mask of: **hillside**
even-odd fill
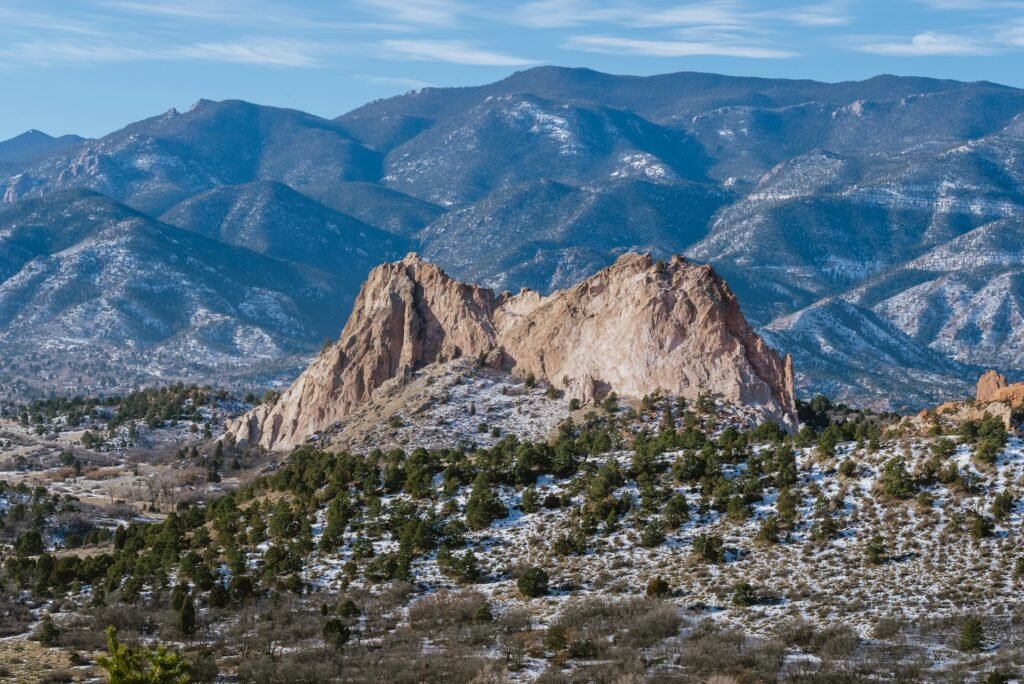
[[[204,682],[220,674],[244,679],[467,680],[578,682],[623,678],[704,682],[716,676],[769,681],[974,681],[994,673],[1011,678],[1024,667],[1019,614],[1013,607],[1024,567],[1017,541],[1024,445],[997,420],[960,421],[947,414],[910,418],[851,411],[822,399],[800,406],[805,426],[793,437],[730,402],[652,394],[635,401],[607,401],[529,438],[516,438],[517,427],[542,424],[556,403],[537,388],[458,360],[417,371],[378,415],[378,438],[344,452],[306,444],[281,461],[267,464],[258,452],[225,442],[122,452],[74,444],[84,429],[100,435],[117,419],[117,435],[131,434],[131,417],[166,410],[177,427],[137,428],[141,436],[203,428],[235,404],[194,390],[152,394],[109,406],[39,402],[19,421],[16,407],[2,407],[0,466],[22,460],[0,490],[0,551],[12,610],[0,620],[0,653],[17,654],[5,672],[60,671],[72,651],[75,672],[95,672],[95,658],[104,648],[101,625],[115,625],[122,640],[158,639],[184,655]],[[44,522],[38,538],[15,511],[35,497]],[[66,495],[52,500],[32,494],[36,484]],[[479,420],[476,445],[457,435]],[[52,647],[37,653],[31,635]],[[424,404],[423,392],[447,397]]]

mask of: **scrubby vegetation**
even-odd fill
[[[530,442],[506,434],[491,448],[372,450],[362,455],[304,445],[266,473],[249,472],[250,455],[225,441],[176,455],[218,475],[237,461],[238,485],[209,497],[160,501],[153,519],[106,523],[95,514],[75,523],[85,503],[25,484],[0,485],[0,530],[5,541],[2,581],[11,610],[0,625],[5,634],[31,633],[95,667],[103,650],[151,665],[162,658],[195,681],[212,681],[220,670],[243,680],[463,681],[511,676],[546,681],[610,681],[631,676],[702,681],[715,674],[765,681],[933,680],[927,654],[942,651],[963,673],[1016,672],[1024,663],[1015,642],[1020,623],[1012,612],[977,610],[1012,597],[1023,559],[1009,539],[1020,519],[1014,487],[1024,473],[1019,441],[988,419],[969,426],[913,426],[889,416],[849,411],[818,400],[802,408],[808,423],[793,436],[770,424],[749,426],[709,397],[693,404],[653,394],[633,407],[613,399],[576,422],[567,420],[549,442]],[[997,561],[993,570],[977,569],[990,583],[965,592],[957,579],[981,550]],[[980,444],[996,444],[993,460],[977,456]],[[154,408],[141,394],[135,414]],[[106,627],[117,629],[113,647],[104,636]],[[891,618],[905,610],[917,620]]]

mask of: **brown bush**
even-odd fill
[[[429,632],[442,631],[451,627],[472,624],[483,609],[489,608],[486,597],[475,591],[454,592],[446,590],[441,590],[414,601],[409,607],[409,623],[414,630]]]

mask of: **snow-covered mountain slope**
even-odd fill
[[[183,378],[232,382],[242,377],[261,383],[289,368],[303,365],[304,355],[320,341],[337,333],[338,323],[352,304],[341,274],[275,258],[161,223],[96,193],[71,190],[16,204],[0,212],[0,335],[4,382],[9,388],[45,387],[71,393],[103,387],[123,387]]]
[[[243,247],[270,257],[309,265],[345,277],[350,291],[357,289],[361,282],[351,280],[365,275],[382,260],[398,258],[408,251],[409,245],[405,239],[373,227],[351,217],[329,209],[283,184],[271,182],[256,182],[237,186],[222,186],[193,197],[169,210],[160,218],[165,222],[229,245]]]
[[[832,84],[683,73],[641,78],[546,66],[521,72],[493,84],[471,88],[428,88],[369,104],[334,120],[236,101],[198,103],[188,113],[168,112],[92,141],[77,141],[54,155],[0,165],[4,203],[16,203],[64,188],[91,188],[146,214],[233,244],[262,245],[332,271],[366,269],[385,245],[404,250],[405,240],[459,278],[513,290],[525,286],[548,292],[606,266],[627,249],[647,249],[662,257],[676,252],[714,265],[728,280],[756,325],[782,329],[781,319],[839,298],[856,305],[930,353],[919,397],[934,397],[959,384],[960,363],[1022,370],[1019,277],[1015,272],[1024,206],[1024,91],[994,84],[883,76],[864,81]],[[802,329],[842,352],[807,358],[804,390],[832,386],[852,400],[879,401],[862,369],[865,340],[810,329],[816,316],[800,316]],[[1001,225],[1000,238],[960,240],[989,225]],[[347,278],[342,299],[352,300],[359,278]],[[321,231],[328,224],[355,226],[374,227]],[[334,253],[345,255],[337,270],[328,263]],[[878,357],[901,358],[891,349]]]

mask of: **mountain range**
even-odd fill
[[[0,357],[0,382],[22,393],[90,386],[112,388],[180,377],[226,383],[265,384],[294,377],[325,337],[336,338],[364,278],[375,265],[415,249],[460,280],[513,291],[526,286],[546,293],[576,283],[632,249],[711,263],[736,293],[749,320],[773,346],[794,356],[798,390],[881,407],[908,408],[966,395],[981,366],[994,366],[1012,376],[1024,374],[1024,91],[995,84],[881,76],[860,82],[828,83],[682,73],[648,77],[617,76],[581,69],[541,67],[477,88],[427,88],[372,103],[332,120],[238,101],[200,101],[187,112],[170,111],[95,140],[30,133],[0,145]]]

